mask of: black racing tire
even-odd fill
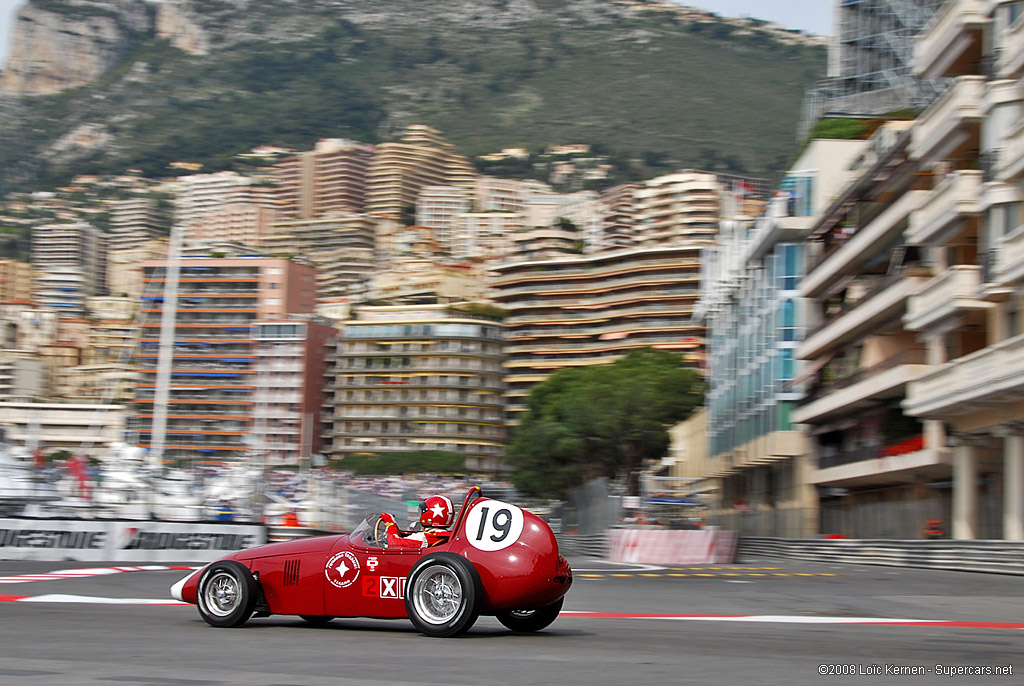
[[[405,606],[409,618],[417,629],[427,636],[438,637],[453,637],[465,633],[478,619],[481,600],[483,596],[481,581],[474,566],[463,557],[450,553],[438,553],[422,559],[414,565],[408,577],[406,587]]]
[[[558,617],[564,601],[564,596],[553,603],[543,607],[532,610],[510,611],[496,613],[496,618],[506,627],[515,632],[534,632],[539,631],[547,627]]]
[[[259,593],[258,583],[245,565],[233,560],[223,560],[211,564],[204,571],[198,585],[197,604],[201,616],[209,625],[217,627],[237,627],[246,623],[253,614]]]
[[[310,624],[316,626],[320,626],[325,625],[334,619],[334,616],[324,616],[302,615],[298,615],[301,619]]]

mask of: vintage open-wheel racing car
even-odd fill
[[[170,588],[172,597],[196,605],[203,620],[215,627],[239,627],[253,616],[296,615],[317,625],[339,617],[408,618],[423,634],[441,637],[457,636],[468,630],[480,615],[492,615],[512,631],[529,632],[544,629],[557,617],[572,581],[571,567],[559,551],[553,531],[540,517],[514,505],[484,497],[476,486],[467,493],[447,541],[428,547],[416,548],[388,546],[380,513],[367,516],[353,532],[274,543],[232,553],[190,574]]]

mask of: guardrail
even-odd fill
[[[992,540],[958,540],[938,539],[934,540],[810,539],[788,539],[757,537],[740,537],[737,556],[738,560],[751,555],[799,559],[812,561],[906,567],[1001,574],[1024,575],[1024,542]]]
[[[556,536],[561,554],[575,554],[591,557],[606,558],[608,553],[608,538],[606,533],[589,535],[580,535],[558,534]]]

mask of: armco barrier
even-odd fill
[[[731,563],[735,560],[737,535],[735,531],[707,530],[667,530],[613,529],[608,532],[608,559],[613,561],[646,564],[704,564]]]
[[[564,554],[573,554],[591,557],[605,558],[608,552],[607,535],[602,533],[600,534],[584,535],[560,534],[556,535],[560,552]]]
[[[793,539],[754,537],[742,537],[739,542],[738,556],[741,560],[753,556],[779,557],[824,562],[878,565],[989,573],[1024,575],[1024,542],[993,540],[945,540]]]

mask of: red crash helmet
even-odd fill
[[[446,528],[452,524],[454,517],[454,508],[451,500],[447,497],[438,495],[433,495],[421,503],[421,509],[420,524],[425,527]]]

